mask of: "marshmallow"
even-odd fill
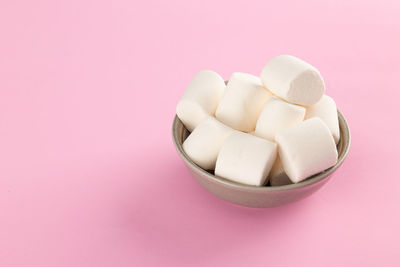
[[[264,85],[273,93],[291,103],[308,106],[312,105],[319,101],[325,91],[325,87],[323,79],[317,69],[311,65],[295,57],[288,55],[281,55],[270,60],[263,69],[261,75],[261,79]]]
[[[319,118],[312,118],[297,124],[290,128],[285,129],[279,132],[275,138],[279,147],[279,156],[284,170],[292,182],[295,183],[299,182],[336,164],[338,155],[334,140],[329,129],[323,121]]]
[[[233,130],[221,123],[213,117],[209,116],[202,120],[201,122],[186,139],[183,144],[183,148],[185,152],[190,158],[194,162],[202,168],[206,170],[214,170],[218,154],[225,139]]]
[[[330,96],[324,95],[316,104],[308,108],[305,117],[306,119],[310,118],[317,117],[321,118],[326,124],[330,130],[334,138],[336,145],[339,141],[340,137],[340,132],[339,127],[337,110],[335,102]]]
[[[261,80],[257,77],[249,74],[241,73],[233,73],[229,81],[216,111],[216,117],[225,124],[237,130],[246,132],[250,132],[254,130],[259,115],[265,102],[268,100],[271,95],[262,85]]]
[[[256,124],[255,135],[273,141],[275,140],[275,134],[281,130],[292,126],[304,120],[306,109],[300,106],[288,103],[275,97],[271,97],[264,106]]]
[[[280,160],[279,156],[278,155],[272,167],[268,177],[270,185],[273,186],[278,186],[287,185],[292,183],[289,177],[285,173]]]
[[[267,140],[238,131],[234,131],[225,140],[219,153],[216,164],[215,173],[218,176],[240,183],[259,186],[265,184],[268,175],[277,155],[277,145],[274,143]]]
[[[220,99],[222,96],[226,86],[224,81],[220,75],[212,71],[207,70],[197,73],[189,84],[178,104],[176,110],[177,115],[182,122],[189,131],[191,131],[208,115],[214,115]]]

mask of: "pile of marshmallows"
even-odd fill
[[[336,164],[338,156],[336,145],[340,139],[340,135],[336,105],[332,98],[324,94],[325,88],[323,79],[316,68],[304,61],[290,55],[282,55],[269,60],[259,77],[243,73],[233,73],[226,86],[221,76],[212,71],[200,71],[192,80],[177,106],[177,116],[191,133],[183,143],[183,149],[193,162],[205,170],[215,170],[215,175],[239,183],[258,186],[269,184],[273,186],[297,183]]]

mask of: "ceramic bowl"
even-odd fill
[[[173,141],[178,153],[188,168],[191,174],[197,181],[203,187],[213,194],[227,201],[244,206],[257,207],[272,207],[286,204],[297,201],[310,195],[319,189],[331,178],[333,174],[342,164],[348,153],[350,145],[350,131],[344,116],[338,111],[339,122],[341,138],[337,146],[338,152],[338,160],[336,164],[330,168],[324,171],[314,175],[298,183],[280,186],[252,186],[238,183],[216,176],[212,173],[205,170],[196,165],[186,154],[181,146],[189,133],[177,116],[175,116],[172,129]]]

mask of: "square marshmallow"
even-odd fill
[[[325,123],[319,118],[312,118],[299,123],[292,127],[281,131],[275,136],[279,147],[279,156],[284,170],[293,183],[297,183],[311,176],[327,169],[336,164],[338,155],[335,143],[330,131]]]
[[[301,59],[288,55],[280,55],[270,60],[265,66],[260,76],[263,83],[271,92],[291,103],[308,106],[312,105],[319,101],[325,91],[325,85],[322,77],[317,69]]]
[[[207,70],[205,71],[201,71],[197,73],[189,84],[178,104],[176,110],[176,114],[189,131],[193,131],[196,126],[208,115],[214,115],[220,99],[222,96],[226,86],[224,81],[220,75],[212,71]]]
[[[264,106],[256,124],[255,135],[269,140],[274,141],[276,133],[283,129],[288,128],[304,120],[306,109],[300,106],[288,103],[275,97],[271,97]]]
[[[190,159],[202,168],[206,170],[214,170],[218,154],[225,139],[233,130],[220,122],[213,117],[209,116],[202,121],[200,123],[186,139],[183,144],[183,148],[186,153],[190,158]]]
[[[324,95],[316,104],[308,108],[305,117],[307,119],[317,117],[321,118],[326,124],[330,130],[334,138],[336,145],[340,139],[340,133],[339,126],[337,109],[335,101],[331,97]]]
[[[267,140],[238,131],[234,131],[225,139],[217,159],[215,171],[216,175],[239,183],[260,186],[265,184],[269,173],[277,154],[277,148],[276,144]]]
[[[216,111],[216,116],[220,121],[234,129],[246,132],[250,132],[254,130],[259,115],[265,103],[271,95],[263,86],[260,79],[253,75],[242,73],[233,73],[228,83],[225,91],[221,99],[218,107]]]

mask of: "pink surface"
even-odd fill
[[[398,1],[213,1],[22,1],[2,0],[0,8],[0,266],[322,266],[399,266],[400,216],[399,142],[400,6]],[[195,182],[174,149],[171,137],[171,126],[176,104],[192,76],[201,69],[213,69],[227,78],[234,70],[258,74],[269,58],[289,52],[318,66],[325,79],[328,91],[347,118],[352,132],[352,144],[349,156],[332,180],[316,194],[295,204],[273,209],[252,209],[233,205],[211,195]]]

